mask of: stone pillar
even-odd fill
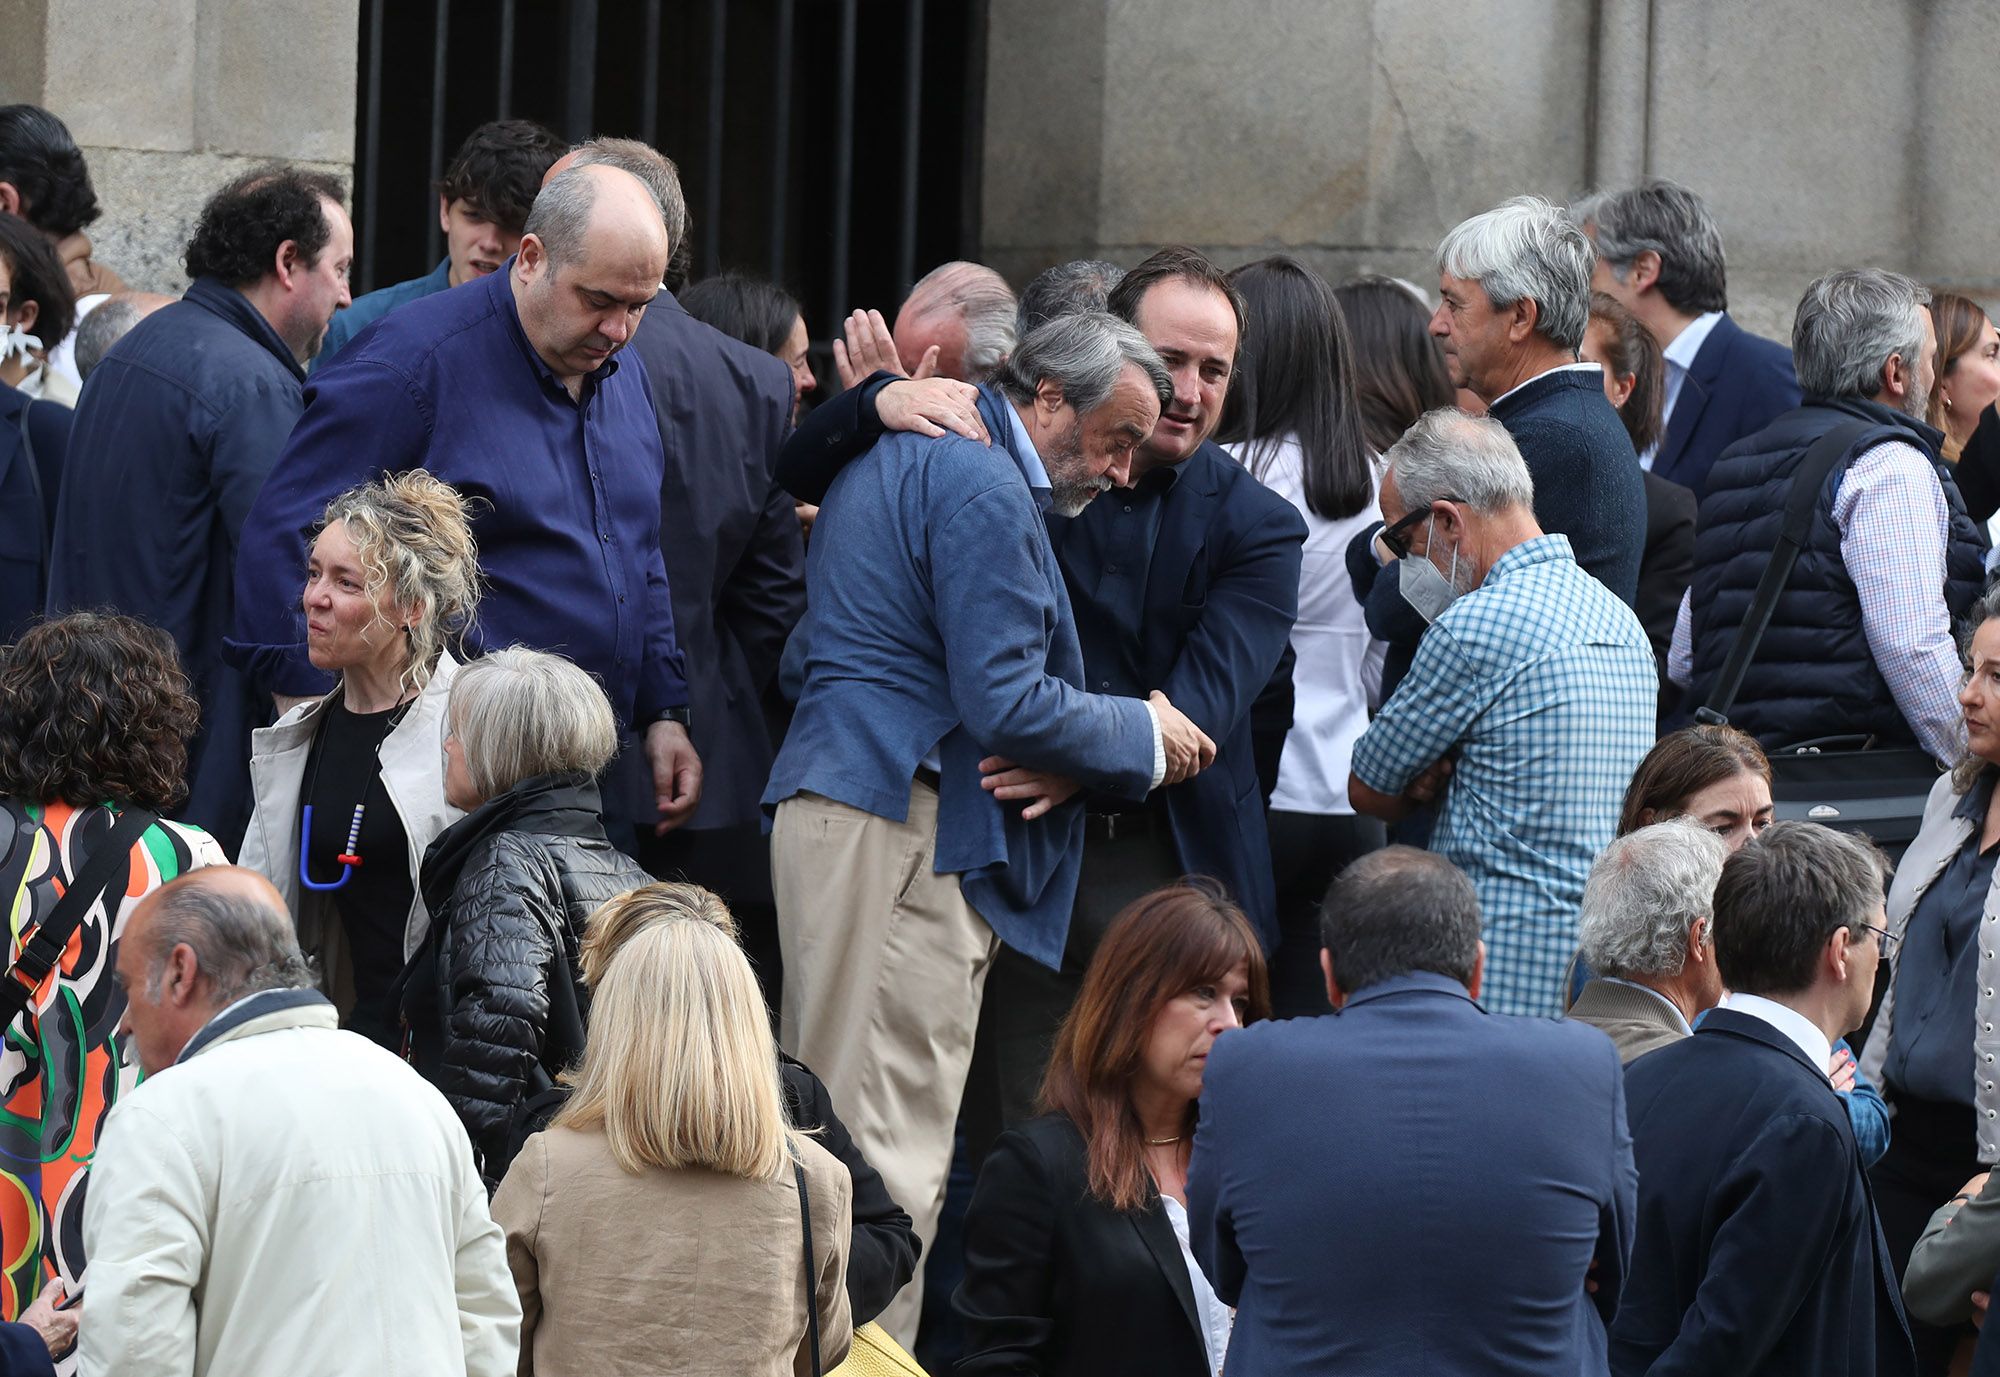
[[[311,4],[295,0],[0,0],[0,102],[32,101],[63,117],[84,152],[104,215],[88,231],[97,257],[135,288],[177,292],[186,284],[180,254],[201,206],[216,189],[243,170],[274,160],[304,164],[352,179],[359,0]]]

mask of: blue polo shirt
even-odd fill
[[[246,521],[236,569],[237,608],[232,654],[270,690],[293,695],[324,692],[330,681],[306,661],[301,605],[308,536],[332,498],[361,482],[422,467],[475,501],[473,525],[486,587],[467,650],[518,644],[563,654],[600,679],[622,724],[643,727],[688,699],[659,542],[664,455],[649,385],[637,356],[620,352],[588,375],[574,400],[543,362],[522,331],[511,288],[512,259],[500,273],[410,303],[382,320],[307,385],[305,411]]]

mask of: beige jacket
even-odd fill
[[[822,1366],[830,1372],[850,1351],[851,1319],[844,1278],[851,1226],[851,1181],[843,1164],[810,1140],[801,1145],[812,1221],[815,1296],[806,1295],[804,1245],[798,1197],[790,1172],[777,1182],[758,1182],[705,1170],[623,1172],[600,1133],[557,1128],[529,1138],[492,1202],[524,1312],[519,1377],[653,1377],[810,1377],[807,1305],[819,1309]]]
[[[1567,1018],[1596,1027],[1605,1033],[1617,1048],[1622,1064],[1630,1063],[1645,1054],[1690,1035],[1674,1010],[1659,997],[1647,991],[1597,977],[1586,984],[1567,1013]]]

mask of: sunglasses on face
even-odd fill
[[[1427,504],[1409,512],[1402,518],[1382,530],[1381,535],[1382,542],[1398,559],[1405,558],[1411,553],[1411,533],[1417,525],[1434,514],[1432,506]],[[1463,499],[1451,496],[1446,496],[1436,500],[1462,504]]]

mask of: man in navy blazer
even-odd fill
[[[1655,336],[1662,346],[1666,367],[1661,440],[1639,460],[1656,475],[1703,495],[1709,470],[1723,451],[1801,404],[1802,394],[1787,347],[1744,331],[1727,315],[1726,272],[1720,229],[1698,194],[1676,183],[1656,177],[1626,191],[1596,193],[1575,204],[1570,215],[1594,241],[1598,256],[1591,284],[1622,302]]]
[[[1640,1178],[1639,1221],[1629,1281],[1610,1334],[1614,1377],[1745,1374],[1761,1377],[1900,1377],[1917,1371],[1899,1288],[1847,1113],[1827,1076],[1831,1042],[1860,1025],[1871,999],[1884,921],[1883,861],[1867,841],[1813,824],[1780,821],[1726,861],[1714,898],[1715,949],[1730,1001],[1709,1013],[1693,1036],[1634,1060],[1627,1076],[1630,1121]]]
[[[1395,845],[1357,860],[1332,885],[1322,913],[1322,959],[1333,1016],[1267,1022],[1221,1036],[1209,1054],[1186,1190],[1191,1249],[1222,1300],[1237,1307],[1226,1367],[1231,1377],[1308,1373],[1433,1377],[1604,1373],[1606,1324],[1621,1304],[1633,1231],[1635,1179],[1618,1054],[1601,1032],[1577,1023],[1488,1014],[1476,1003],[1484,957],[1476,895],[1468,878],[1445,858]]]
[[[819,1072],[849,1116],[855,1138],[927,1241],[934,1234],[987,971],[1000,943],[1052,965],[1065,949],[1082,847],[1081,808],[1054,797],[1024,808],[1004,805],[982,786],[982,762],[998,755],[1118,796],[1139,798],[1214,761],[1214,744],[1160,693],[1148,700],[1085,692],[1083,652],[1041,509],[1074,514],[1126,475],[1132,449],[1150,432],[1173,383],[1143,335],[1100,312],[1052,321],[1022,344],[978,402],[992,447],[954,436],[890,435],[841,472],[816,523],[808,559],[809,610],[799,629],[804,686],[762,802],[774,811],[772,865],[785,965],[783,1020],[786,1047]],[[921,1291],[913,1285],[883,1316],[889,1331],[911,1339]]]

